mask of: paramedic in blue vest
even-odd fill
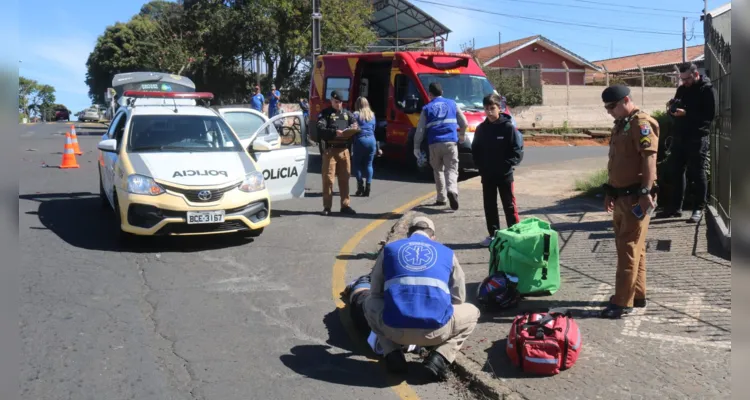
[[[279,110],[280,92],[276,89],[275,84],[271,84],[271,91],[269,99],[268,116],[270,118],[276,115]]]
[[[252,108],[260,112],[263,112],[264,97],[261,93],[261,91],[260,86],[255,85],[255,94],[251,97],[250,102]]]
[[[446,204],[446,194],[452,210],[458,210],[458,180],[459,160],[458,143],[463,142],[468,124],[462,111],[455,101],[442,97],[444,91],[438,82],[431,82],[428,91],[430,102],[423,108],[414,137],[414,153],[418,160],[422,154],[421,145],[425,135],[429,146],[429,159],[433,172],[436,185],[437,197],[435,205],[442,206]]]
[[[481,312],[474,305],[465,302],[466,291],[464,273],[453,251],[435,240],[435,227],[433,222],[425,216],[418,216],[411,221],[407,238],[388,243],[380,254],[369,276],[370,286],[369,295],[361,302],[365,317],[371,330],[375,333],[382,348],[388,370],[398,374],[407,372],[407,365],[402,347],[412,345],[434,348],[422,363],[434,377],[441,380],[447,379],[448,367],[454,361],[463,343],[475,329]]]

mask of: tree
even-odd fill
[[[144,71],[168,72],[190,77],[201,90],[213,92],[217,102],[244,100],[251,85],[259,76],[247,73],[246,61],[255,57],[263,58],[269,73],[263,80],[265,84],[275,83],[279,88],[297,85],[310,71],[304,60],[310,60],[311,44],[311,4],[309,0],[179,0],[175,2],[157,0],[146,3],[130,21],[109,26],[99,38],[87,62],[88,71],[86,81],[91,99],[100,104],[114,75],[121,72]],[[330,50],[361,49],[377,40],[369,22],[372,12],[371,0],[322,0],[321,10],[325,16],[321,24],[323,49]]]
[[[258,0],[251,7],[256,18],[253,23],[261,27],[260,53],[266,62],[270,74],[267,78],[268,83],[273,83],[278,87],[285,87],[304,61],[310,57],[312,42],[311,24],[310,17],[312,12],[310,0]],[[321,22],[321,44],[324,51],[364,50],[366,46],[376,41],[377,37],[369,22],[373,11],[371,2],[367,0],[321,0],[321,13],[325,16]]]
[[[52,85],[41,84],[34,80],[19,76],[19,112],[29,115],[35,114],[39,116],[43,116],[49,111],[53,110],[56,98],[55,93],[55,89]]]
[[[89,95],[95,103],[104,103],[104,94],[115,74],[127,72],[144,71],[152,71],[182,74],[193,64],[202,58],[200,51],[193,45],[196,41],[191,32],[183,30],[182,6],[164,1],[152,1],[142,7],[141,12],[126,23],[120,23],[107,27],[103,35],[98,38],[97,43],[87,61],[87,75],[86,82],[89,87]]]
[[[30,98],[38,86],[38,82],[34,80],[28,79],[21,76],[19,78],[19,111],[26,114],[30,114],[29,106]]]

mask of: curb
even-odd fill
[[[463,353],[459,352],[452,366],[452,369],[459,379],[468,384],[468,386],[472,391],[481,393],[486,398],[494,400],[525,400],[525,397],[505,386],[500,383],[497,378],[482,370],[482,366],[468,358]],[[383,244],[386,244],[405,237],[408,230],[408,225],[411,220],[417,216],[429,216],[420,212],[409,210],[400,218],[396,221],[389,231]]]
[[[707,207],[708,213],[706,214],[708,218],[707,219],[708,224],[711,225],[717,234],[721,242],[723,249],[731,253],[731,233],[722,219],[719,214],[715,207],[708,205]]]

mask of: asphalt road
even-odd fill
[[[131,250],[117,245],[112,215],[99,206],[95,148],[102,130],[75,123],[84,155],[78,158],[81,169],[58,170],[67,123],[21,125],[19,225],[22,255],[20,327],[23,344],[21,383],[23,399],[160,399],[397,399],[402,392],[392,390],[381,366],[358,354],[341,322],[332,297],[332,267],[343,244],[380,215],[434,189],[434,185],[405,177],[395,168],[378,167],[370,199],[352,198],[352,204],[359,213],[356,217],[321,217],[319,156],[312,154],[306,198],[274,204],[272,223],[259,238],[252,240],[227,236],[171,238],[149,241]],[[528,148],[524,165],[564,161],[573,158],[606,155],[606,148]],[[425,384],[417,368],[407,381],[419,398],[440,399],[462,398],[468,395],[453,384]],[[354,252],[339,257],[363,262],[392,225],[389,221],[366,236]]]

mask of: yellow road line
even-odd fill
[[[339,251],[339,256],[333,266],[332,275],[332,295],[343,324],[352,341],[356,342],[358,339],[356,331],[348,318],[341,317],[344,313],[340,311],[345,307],[345,303],[340,299],[340,295],[346,286],[346,277],[347,259],[341,255],[352,254],[356,247],[364,238],[368,234],[388,220],[391,215],[403,213],[431,197],[435,196],[436,192],[433,191],[409,202],[376,219],[349,239]],[[404,381],[398,383],[390,379],[387,380],[392,383],[391,389],[403,400],[418,400],[419,398],[412,388]],[[375,361],[368,358],[368,361],[376,362]]]

